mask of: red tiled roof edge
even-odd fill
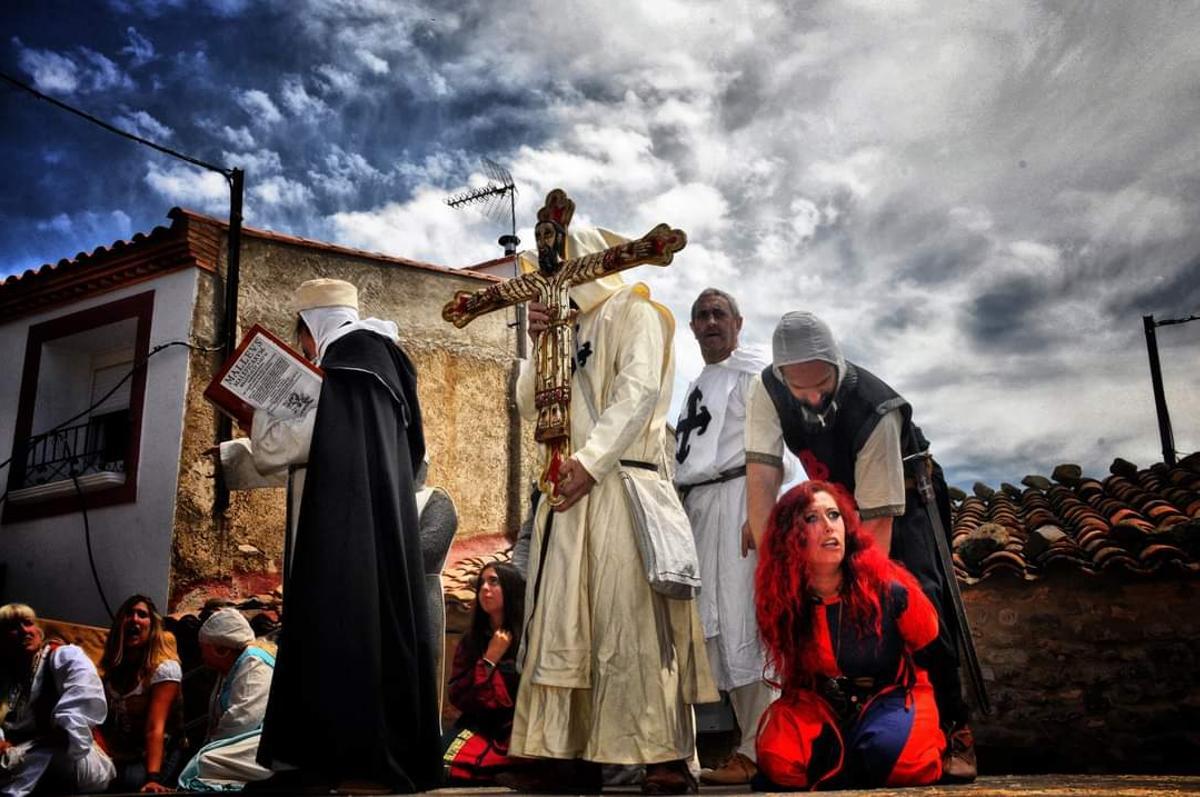
[[[506,255],[500,257],[461,267],[458,271],[477,271],[494,266],[505,264],[512,264],[514,257]]]
[[[499,282],[504,280],[495,276],[473,272],[469,268],[459,269],[356,248],[278,232],[243,226],[242,235],[305,248],[362,258],[406,267],[465,277],[490,282]],[[176,207],[167,214],[172,218],[183,218],[214,226],[222,230],[228,229],[228,222],[187,209]]]
[[[197,267],[214,273],[224,249],[222,239],[228,226],[228,222],[191,210],[175,207],[166,214],[172,221],[170,227],[157,226],[148,234],[136,233],[128,240],[119,240],[108,246],[99,246],[90,252],[84,252],[6,278],[0,284],[0,318],[11,321],[97,293],[103,293],[182,268]],[[456,269],[250,227],[242,227],[243,235],[276,242],[449,275],[455,275],[490,283],[503,281],[497,277],[464,269]]]
[[[99,246],[90,253],[86,252],[9,277],[0,284],[0,318],[10,321],[91,295],[110,291],[188,267],[197,267],[214,273],[217,264],[219,239],[210,229],[192,223],[186,218],[174,218],[171,227],[156,226],[149,234],[137,233],[128,240],[119,240],[108,246]]]

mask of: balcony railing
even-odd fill
[[[98,473],[123,473],[129,440],[129,412],[125,410],[95,417],[84,423],[41,434],[17,444],[13,461],[15,468],[12,489],[21,489]]]

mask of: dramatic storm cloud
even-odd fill
[[[248,224],[455,266],[496,257],[503,223],[443,205],[446,193],[482,183],[481,155],[507,165],[519,185],[518,234],[530,242],[533,214],[548,189],[562,186],[577,200],[577,220],[637,236],[661,220],[688,230],[690,244],[670,269],[635,271],[677,315],[678,389],[702,364],[686,326],[689,301],[708,284],[736,293],[746,316],[744,340],[765,344],[780,313],[802,307],[826,316],[854,359],[902,390],[955,482],[1014,480],[1071,460],[1098,474],[1118,454],[1145,465],[1160,457],[1140,316],[1183,317],[1200,311],[1200,148],[1194,120],[1200,117],[1200,6],[1180,3],[933,3],[893,0],[801,4],[777,2],[481,2],[113,0],[64,14],[54,3],[6,5],[4,70],[48,93],[199,158],[246,168]],[[13,89],[0,92],[10,191],[3,192],[0,273],[12,273],[154,227],[176,203],[223,216],[228,198],[222,179],[108,136]],[[1159,330],[1165,376],[1179,450],[1200,449],[1200,326],[1199,322]]]

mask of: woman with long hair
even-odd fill
[[[102,737],[117,768],[116,786],[122,791],[169,792],[183,762],[182,706],[181,691],[182,667],[172,641],[153,602],[147,596],[135,594],[123,602],[113,620],[100,664],[108,705],[108,717],[102,728]]]
[[[926,785],[940,779],[945,743],[927,673],[915,664],[912,655],[936,639],[939,621],[935,610],[910,572],[881,552],[861,526],[853,498],[839,485],[810,480],[788,491],[773,509],[761,547],[756,578],[756,611],[770,671],[782,693],[764,715],[758,738],[758,761],[765,788],[860,787]]]
[[[449,686],[449,701],[463,713],[445,737],[444,772],[448,780],[478,784],[493,781],[495,775],[512,768],[515,762],[507,756],[519,676],[514,663],[520,641],[524,612],[525,581],[518,569],[505,561],[485,565],[478,577],[476,599],[471,626],[456,649]]]

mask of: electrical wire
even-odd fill
[[[232,178],[233,170],[208,163],[199,159],[179,152],[147,139],[125,131],[88,113],[40,92],[28,85],[5,73],[0,72],[0,78],[16,87],[28,92],[38,98],[101,127],[113,133],[151,148],[168,155],[208,170],[222,174],[228,179]]]
[[[84,525],[85,541],[88,559],[93,579],[101,601],[111,622],[116,618],[104,591],[97,569],[93,552],[89,520],[84,492],[79,482],[77,474],[73,473],[71,477],[77,492]]]
[[[141,368],[145,367],[151,357],[164,350],[176,346],[184,346],[192,350],[208,353],[223,351],[223,346],[204,346],[187,341],[177,340],[155,346],[120,379],[110,390],[84,410],[45,431],[31,437],[43,437],[61,429],[90,413],[97,407],[101,405],[110,397]],[[0,469],[7,467],[12,461],[14,455],[0,463]],[[9,491],[7,489],[0,497],[0,506],[7,499]]]

